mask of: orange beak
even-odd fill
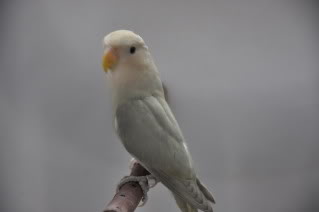
[[[104,71],[106,72],[111,69],[117,64],[118,58],[116,50],[117,49],[111,48],[109,50],[105,51],[105,54],[103,55],[102,64]]]

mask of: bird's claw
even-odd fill
[[[151,188],[155,187],[158,182],[158,179],[152,175],[148,175],[146,176],[149,188]]]
[[[137,182],[140,186],[142,190],[143,194],[142,201],[141,199],[141,204],[138,206],[140,207],[144,206],[147,201],[148,198],[147,193],[150,190],[148,189],[154,187],[157,183],[158,182],[156,179],[153,175],[147,175],[145,176],[126,176],[123,178],[122,178],[120,182],[117,186],[117,193],[123,185],[129,182]]]

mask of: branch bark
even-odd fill
[[[143,194],[142,190],[140,186],[137,182],[129,182],[125,184],[124,184],[115,195],[104,211],[105,212],[133,212],[136,208],[141,200],[143,196]],[[130,175],[133,176],[145,176],[150,174],[146,169],[139,164],[135,163],[131,171]]]

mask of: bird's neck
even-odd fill
[[[156,69],[155,65],[151,64],[149,66],[141,67],[126,67],[125,65],[117,67],[117,69],[112,74],[112,84],[113,104],[114,110],[118,106],[124,103],[133,99],[143,98],[149,96],[155,95],[164,96],[162,85],[159,75]]]

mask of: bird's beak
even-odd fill
[[[110,48],[108,49],[104,52],[104,53],[102,61],[102,65],[105,72],[108,72],[108,70],[112,69],[116,64],[118,60],[117,52],[115,48]]]

